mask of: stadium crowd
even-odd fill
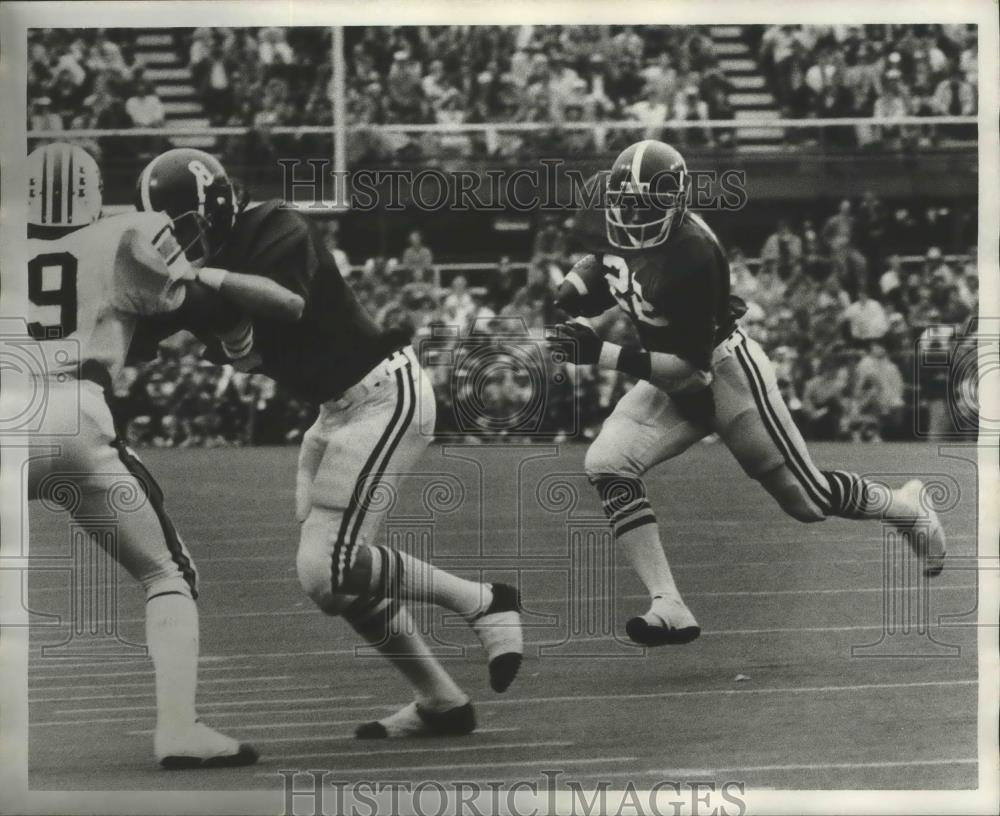
[[[869,193],[860,203],[845,201],[822,223],[781,221],[759,250],[759,263],[749,264],[739,246],[730,248],[733,293],[748,302],[743,325],[770,352],[788,407],[807,438],[879,441],[955,431],[950,406],[966,399],[975,368],[940,364],[975,348],[962,335],[978,308],[978,276],[974,244],[965,255],[945,255],[939,247],[956,248],[943,207],[919,213],[891,212]],[[375,257],[353,266],[339,245],[337,221],[326,222],[324,239],[359,297],[382,326],[408,331],[437,387],[440,432],[468,437],[590,438],[631,381],[624,375],[554,363],[541,340],[543,327],[560,319],[553,303],[554,283],[573,261],[574,234],[552,217],[538,228],[527,269],[505,257],[472,285],[464,274],[442,272],[418,230],[410,233],[398,258]],[[164,348],[159,362],[128,372],[116,389],[132,443],[167,446],[280,443],[297,441],[314,416],[312,408],[292,398],[265,378],[203,363],[195,340],[182,338]],[[624,344],[635,340],[626,316],[615,308],[598,321],[604,334]],[[456,366],[439,365],[442,349],[458,350]],[[494,369],[475,362],[486,359]]]
[[[618,150],[640,133],[688,147],[731,145],[735,132],[729,128],[670,129],[670,121],[735,120],[731,81],[721,69],[712,37],[705,26],[569,26],[469,26],[353,27],[345,29],[346,110],[354,125],[402,124],[521,123],[552,124],[531,132],[470,134],[353,132],[350,147],[353,161],[480,155],[506,159],[552,151],[569,155]],[[782,25],[742,27],[782,115],[791,118],[975,114],[977,87],[977,37],[974,25],[927,25],[843,26]],[[228,158],[247,163],[322,149],[326,135],[277,135],[269,132],[274,126],[329,125],[333,120],[330,29],[305,27],[169,29],[180,64],[188,67],[196,96],[212,126],[248,126],[249,138],[228,138],[219,146]],[[156,127],[165,122],[164,106],[137,56],[134,29],[34,30],[29,37],[29,118],[32,129]],[[822,131],[823,144],[906,146],[935,144],[941,137],[964,138],[961,126],[947,129],[848,127]],[[119,138],[97,146],[114,155],[152,152],[156,144]],[[566,130],[562,123],[632,120],[642,129]],[[814,142],[820,133],[791,128],[785,136],[789,142]]]
[[[977,113],[977,68],[978,46],[976,25],[915,25],[882,24],[825,26],[807,25],[779,25],[745,28],[756,44],[760,65],[785,118],[885,117],[971,115]],[[917,128],[858,128],[836,128],[828,132],[826,144],[887,144],[897,146],[934,144],[943,132]],[[974,138],[974,131],[965,125],[947,130],[948,138]],[[789,130],[787,139],[811,138],[809,131]]]

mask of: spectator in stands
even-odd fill
[[[77,81],[69,68],[63,67],[56,74],[55,79],[48,91],[48,95],[51,101],[51,110],[61,118],[64,125],[68,125],[70,120],[80,108],[85,94],[82,83]]]
[[[134,91],[125,104],[126,113],[135,127],[148,128],[162,127],[165,120],[165,109],[155,90],[147,79],[143,78],[136,82]]]
[[[816,62],[807,69],[805,76],[805,82],[815,97],[819,97],[835,83],[838,71],[838,67],[832,49],[828,48],[821,48],[816,55]]]
[[[542,225],[535,235],[532,253],[532,263],[540,265],[548,273],[553,266],[558,269],[565,265],[568,259],[567,241],[565,231],[559,223],[556,215],[550,213],[545,215],[542,220]]]
[[[193,75],[197,78],[199,73],[203,70],[202,65],[211,57],[213,42],[212,29],[203,27],[195,29],[192,35],[191,42],[189,49],[189,59],[188,63]]]
[[[192,75],[196,80],[201,100],[212,124],[216,126],[227,122],[233,113],[235,98],[232,79],[232,75],[237,69],[231,57],[227,55],[221,43],[213,43],[210,52],[199,64],[197,72],[192,68]]]
[[[857,364],[855,371],[855,398],[859,425],[863,427],[872,426],[865,435],[867,441],[899,438],[904,416],[904,383],[899,369],[888,357],[885,346],[878,342],[873,342],[868,351]]]
[[[845,199],[840,202],[837,212],[829,217],[822,227],[821,234],[828,250],[834,251],[844,246],[852,244],[855,221],[850,200]]]
[[[845,412],[845,394],[847,379],[847,372],[834,357],[822,357],[818,372],[806,383],[802,398],[802,410],[805,423],[805,432],[810,438],[818,440],[835,440],[840,438],[842,423]]]
[[[896,119],[910,116],[912,112],[907,90],[902,82],[902,74],[898,69],[892,68],[886,72],[883,83],[882,91],[876,100],[873,109],[873,117],[885,119]],[[877,129],[878,133],[877,137],[884,148],[898,149],[911,141],[911,133],[908,129],[889,126],[882,126]]]
[[[105,129],[126,129],[132,127],[132,121],[125,109],[124,101],[117,92],[110,76],[101,74],[95,78],[92,93],[83,103],[84,110],[90,112],[83,114],[84,118],[79,121],[77,126]],[[99,154],[119,160],[134,156],[137,146],[133,139],[123,136],[106,136],[98,139]]]
[[[761,251],[761,260],[763,269],[776,275],[785,281],[801,267],[803,252],[802,239],[792,231],[788,218],[780,218],[778,224],[778,229],[765,242]]]
[[[707,75],[703,83],[703,89],[707,106],[707,117],[711,120],[732,120],[736,118],[735,110],[730,102],[729,95],[729,84],[720,73]],[[710,144],[718,146],[727,146],[732,145],[735,139],[735,130],[727,127],[713,127],[710,132]],[[719,76],[721,81],[712,80],[712,76]]]
[[[646,125],[643,134],[643,138],[650,139],[657,139],[662,137],[665,123],[668,117],[669,109],[665,101],[661,99],[659,92],[654,88],[648,88],[644,91],[643,98],[626,107],[625,112],[629,118]]]
[[[491,277],[488,285],[489,297],[489,303],[494,312],[499,313],[513,298],[519,287],[511,261],[510,256],[502,256],[494,273]]]
[[[678,91],[674,98],[672,109],[672,121],[691,122],[704,121],[709,119],[709,106],[701,97],[698,85],[691,83]],[[683,146],[704,146],[712,143],[712,136],[709,128],[687,128],[679,131],[676,141]]]
[[[463,333],[471,323],[477,311],[477,305],[468,289],[466,277],[457,274],[452,280],[449,291],[442,304],[442,313],[445,320],[449,324],[462,327]]]
[[[266,66],[292,65],[295,61],[295,54],[287,41],[285,29],[280,27],[261,28],[258,34],[258,57],[261,63]]]
[[[393,56],[393,63],[388,73],[386,88],[389,102],[397,120],[403,122],[421,122],[423,96],[422,96],[420,64],[413,58],[411,52],[407,48],[396,51]],[[455,99],[453,94],[446,99]]]
[[[886,304],[890,304],[897,309],[902,307],[903,284],[904,275],[900,256],[893,254],[888,261],[888,267],[879,279],[879,299]]]
[[[862,288],[858,293],[857,300],[850,304],[844,312],[843,319],[847,327],[850,338],[859,347],[867,347],[870,342],[884,337],[888,330],[888,319],[884,309],[879,302],[869,297],[866,290]]]
[[[427,281],[433,272],[433,254],[429,247],[424,245],[422,234],[419,230],[413,230],[409,235],[407,248],[403,252],[401,263],[402,268],[410,271],[412,278],[417,281]]]
[[[978,85],[978,40],[973,36],[968,43],[963,49],[958,62],[958,66],[964,77],[965,81],[974,87]]]
[[[977,109],[977,90],[966,78],[961,69],[956,69],[950,77],[941,80],[935,90],[930,104],[931,112],[944,116],[970,116],[975,114]],[[938,136],[964,139],[975,138],[976,126],[974,125],[942,126]]]
[[[52,110],[52,100],[44,95],[36,97],[29,97],[27,129],[34,131],[42,131],[47,130],[60,131],[64,128],[62,117]]]
[[[883,203],[872,189],[866,189],[858,209],[857,221],[858,231],[857,247],[865,256],[869,269],[876,269],[882,265],[886,248],[889,223],[889,215]]]

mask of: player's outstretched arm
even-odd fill
[[[284,322],[296,322],[301,318],[305,305],[303,298],[271,280],[263,277],[209,267],[205,267],[197,271],[197,280],[209,288],[217,292],[252,317],[261,317]]]

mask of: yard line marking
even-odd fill
[[[859,625],[823,627],[779,627],[754,629],[702,630],[700,637],[733,636],[741,636],[753,634],[839,633],[873,631],[884,631],[884,624]],[[340,649],[308,650],[293,652],[275,652],[241,653],[233,656],[234,660],[280,658],[302,656],[348,656],[357,654],[357,650],[365,646],[359,645]],[[589,642],[599,642],[617,639],[617,635],[597,635],[593,636],[573,636],[570,641],[576,643]],[[557,646],[568,641],[554,638],[539,640],[525,640],[524,647]],[[469,642],[464,644],[451,644],[472,651],[482,651],[482,644]],[[455,626],[454,631],[462,631],[465,626]],[[949,628],[933,626],[934,630]],[[267,613],[273,615],[280,613]]]
[[[71,691],[81,689],[107,689],[110,684],[116,688],[128,689],[133,688],[149,688],[154,681],[153,673],[150,669],[147,682],[133,683],[114,683],[62,686],[33,686],[33,680],[29,677],[29,690],[38,692],[49,691]],[[255,676],[251,678],[211,678],[198,681],[199,689],[202,685],[215,684],[261,682],[272,679],[292,679],[291,676],[278,676],[274,678],[263,676]]]
[[[798,589],[778,590],[736,591],[687,591],[684,597],[714,598],[827,595],[884,593],[885,587]],[[269,584],[291,584],[298,585],[297,579],[293,576],[289,578],[254,578],[245,580],[233,579],[224,579],[217,581],[200,579],[200,584],[206,587],[216,587],[224,585]],[[614,599],[629,600],[649,599],[648,593],[606,594],[587,595],[587,599],[598,600]],[[544,598],[531,599],[534,606],[561,603],[577,599],[568,596],[558,596],[548,595]],[[952,591],[976,589],[978,584],[957,584],[955,585],[935,585],[930,588],[932,592]]]
[[[847,769],[884,768],[925,766],[937,766],[978,764],[979,759],[950,759],[938,758],[940,759],[836,763],[820,763],[748,766],[714,767],[708,770],[682,769],[650,769],[637,772],[641,775],[676,774],[681,777],[689,775],[713,775],[723,772],[751,772]]]
[[[519,768],[532,766],[538,764],[543,764],[547,767],[560,767],[564,765],[576,765],[599,764],[610,762],[634,762],[637,758],[633,756],[613,756],[580,759],[574,758],[542,758],[511,762],[455,763],[408,766],[350,767],[338,768],[339,773],[362,774],[396,772],[412,772],[430,770],[451,769],[458,770],[483,768],[488,769],[511,767]],[[274,776],[277,772],[257,772],[254,776]]]
[[[334,752],[291,754],[282,754],[280,760],[286,760],[349,757],[353,758],[386,756],[399,754],[424,753],[438,753],[528,748],[557,747],[570,747],[575,744],[570,741],[538,741],[534,742],[484,744],[473,744],[458,746],[445,746],[437,747],[430,743],[422,747],[364,751]]]
[[[330,696],[322,697],[282,699],[261,698],[232,701],[199,701],[198,708],[217,708],[252,705],[284,705],[302,702],[322,702],[331,700]],[[126,706],[104,707],[69,709],[57,709],[51,713],[58,715],[92,713],[115,712],[115,711],[126,712],[156,710],[156,705],[141,705],[139,706]],[[371,699],[373,695],[337,695],[336,700],[366,700]]]
[[[766,694],[796,694],[874,691],[910,688],[926,688],[956,686],[974,686],[978,684],[978,679],[962,680],[921,681],[880,684],[875,683],[838,686],[784,687],[745,689],[714,689],[654,692],[631,694],[579,694],[528,698],[481,700],[475,704],[479,707],[509,705],[610,700],[620,703],[631,700]],[[246,729],[271,729],[318,725],[339,725],[357,722],[353,719],[320,723],[265,723],[254,725],[240,725]],[[132,718],[32,722],[32,726],[70,725],[127,722]],[[369,711],[381,709],[393,710],[396,706],[373,704],[368,706],[338,707],[337,711]],[[290,709],[286,712],[278,711],[267,712],[273,715],[284,715],[314,713],[307,710]],[[234,716],[246,716],[246,712],[216,712],[213,717]],[[150,731],[129,731],[129,735],[154,733]],[[327,707],[320,711],[330,711]]]
[[[126,694],[93,695],[68,698],[64,696],[45,698],[28,698],[28,704],[43,703],[62,703],[94,700],[144,698],[155,697],[155,691],[151,686],[149,691]],[[271,690],[270,686],[260,688],[208,689],[199,689],[199,700],[203,694],[223,694],[227,695],[245,693],[265,693]],[[280,692],[319,690],[324,687],[315,684],[306,686],[281,687]]]
[[[85,662],[76,662],[77,658],[66,658],[55,656],[42,656],[38,654],[30,654],[29,659],[29,668],[33,671],[64,669],[84,669],[94,667],[108,668],[121,667],[125,668],[143,666],[151,663],[151,658],[147,655],[128,657],[112,657],[99,660],[87,658]],[[251,667],[247,665],[238,666],[224,665],[218,665],[230,659],[228,657],[200,656],[198,664],[198,672],[241,669],[246,670]]]
[[[502,699],[478,701],[476,705],[501,705],[515,703],[542,703],[609,699],[621,701],[630,700],[721,695],[722,696],[735,696],[759,694],[785,694],[845,692],[926,687],[939,687],[959,685],[978,685],[978,679],[960,680],[918,681],[899,683],[878,684],[874,683],[839,686],[830,685],[825,686],[736,689],[716,689],[604,695],[570,695],[506,700]]]
[[[226,731],[273,731],[280,728],[312,728],[330,725],[360,725],[359,720],[366,716],[371,720],[371,714],[379,709],[390,713],[399,709],[399,705],[369,705],[367,706],[337,706],[337,712],[357,712],[357,716],[347,720],[324,720],[320,722],[308,720],[301,722],[289,722],[283,718],[295,714],[330,714],[330,705],[323,708],[307,708],[299,710],[291,709],[287,711],[268,711],[267,714],[282,717],[282,722],[240,723],[226,724]],[[216,711],[211,714],[214,721],[222,717],[247,717],[246,711]],[[153,734],[155,729],[144,729],[139,731],[129,731],[128,734]]]
[[[199,617],[203,620],[237,619],[259,617],[265,614],[269,617],[285,617],[314,616],[318,614],[315,608],[308,609],[256,611],[217,613],[204,613]],[[702,631],[702,636],[709,635],[730,634],[734,632],[755,633],[806,631],[856,631],[882,628],[882,626],[856,626],[852,627],[830,627],[799,629],[792,628],[774,629],[758,629]],[[119,623],[141,623],[145,618],[120,618]],[[574,637],[575,642],[590,639],[606,639],[601,637],[597,638]],[[242,658],[253,658],[253,654],[243,654]],[[118,676],[113,674],[110,675],[80,675],[83,676]],[[697,593],[687,593],[688,597]],[[553,643],[560,643],[564,641],[551,641]],[[647,594],[638,597],[648,598]],[[550,641],[537,641],[541,643]],[[462,628],[456,625],[456,629]]]
[[[76,673],[70,672],[75,679],[96,678],[113,678],[135,676],[152,676],[153,671],[152,662],[149,661],[147,669],[127,672],[95,673]],[[31,671],[33,681],[67,680],[66,672],[49,676],[38,674],[39,669]],[[250,667],[224,666],[204,667],[199,667],[199,671],[205,670],[224,671],[245,671]],[[240,677],[229,679],[244,681],[252,678]]]
[[[274,743],[315,743],[319,741],[354,741],[358,740],[353,734],[329,736],[321,734],[307,737],[298,736],[292,737],[260,738],[254,737],[254,744],[262,746]],[[477,728],[472,734],[479,735],[493,733],[507,733],[521,731],[521,727],[493,727],[489,728]],[[237,733],[241,732],[241,727],[233,726],[230,731]],[[349,755],[358,755],[357,750]]]

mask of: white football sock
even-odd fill
[[[362,621],[349,621],[358,633],[392,663],[414,688],[416,700],[426,709],[434,711],[444,711],[468,702],[468,698],[436,659],[416,629],[407,609],[401,605],[392,620],[387,621],[384,612],[378,612]]]
[[[660,538],[657,523],[642,524],[617,535],[617,545],[623,552],[651,596],[663,595],[670,596],[679,596]]]
[[[199,623],[196,602],[189,596],[175,592],[153,596],[146,604],[146,634],[148,648],[154,664],[156,683],[157,715],[157,729],[181,729],[193,725],[197,717],[195,707],[199,646]]]

